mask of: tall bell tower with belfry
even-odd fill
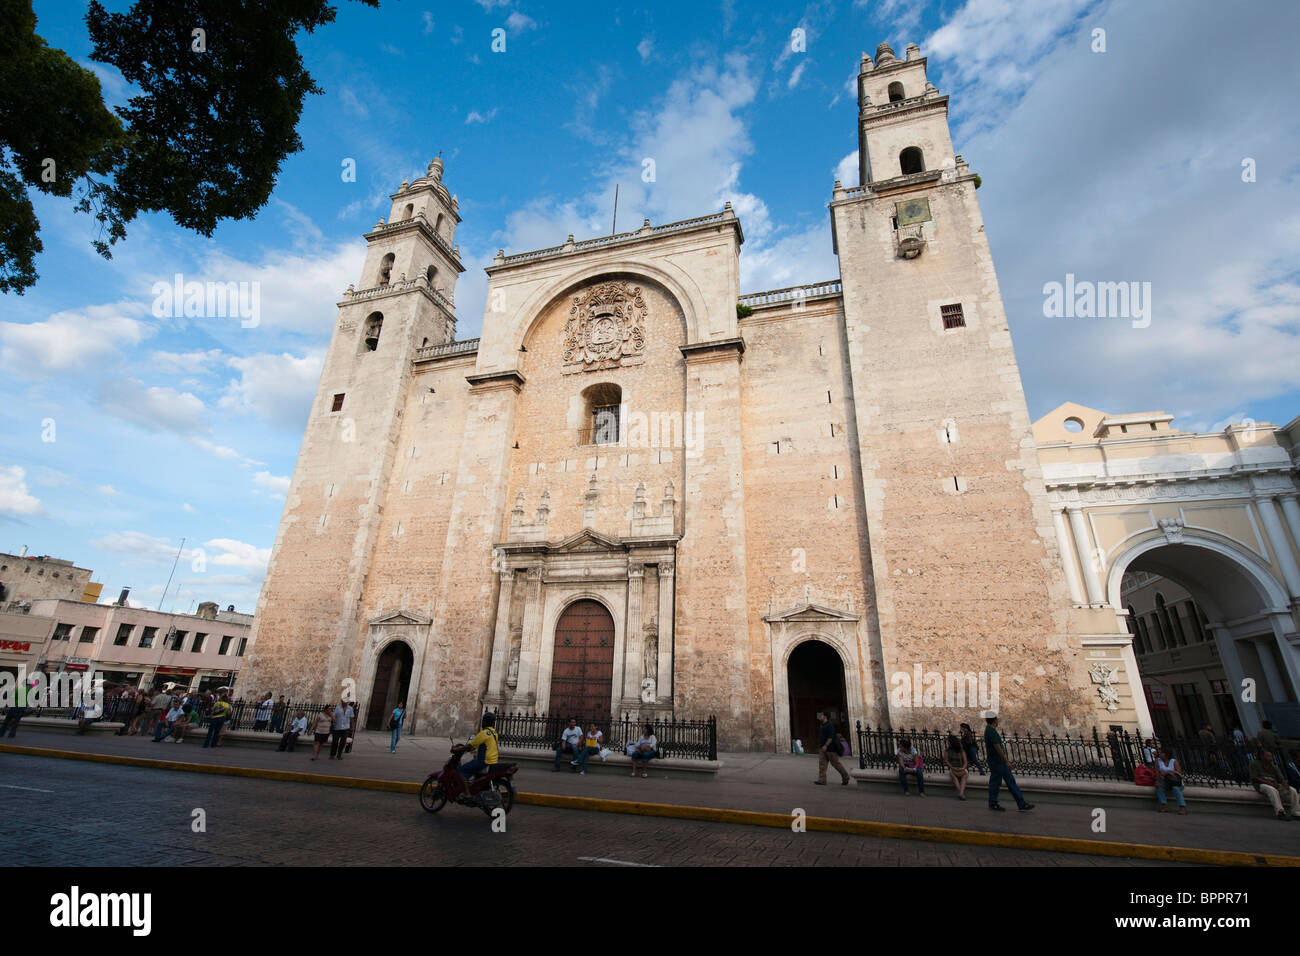
[[[1090,609],[1071,605],[1020,376],[976,193],[980,180],[951,145],[947,97],[927,79],[926,60],[912,43],[900,60],[888,43],[881,43],[873,59],[863,53],[858,81],[859,185],[836,184],[830,213],[843,286],[845,335],[852,379],[873,586],[877,605],[885,687],[900,673],[996,673],[1000,708],[1018,726],[1081,727],[1094,712],[1077,688],[1089,685],[1085,665],[1086,631],[1111,632],[1113,627]],[[934,711],[916,712],[891,694],[888,717],[895,727],[936,719]]]
[[[287,696],[314,699],[322,692],[338,695],[357,674],[359,611],[399,448],[402,421],[415,387],[413,365],[417,352],[454,341],[455,331],[453,291],[463,267],[454,241],[459,202],[442,181],[443,161],[435,157],[423,177],[403,182],[392,198],[391,214],[365,235],[367,249],[359,282],[343,294],[258,605],[249,664],[241,684],[252,694],[274,686]]]

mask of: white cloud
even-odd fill
[[[181,374],[213,371],[215,366],[219,366],[224,353],[219,349],[209,349],[180,353],[156,350],[150,353],[150,365],[155,371],[166,374]]]
[[[275,476],[266,471],[255,473],[253,480],[254,485],[267,490],[276,496],[282,497],[287,493],[291,480],[288,476]]]
[[[470,111],[465,120],[465,125],[478,124],[485,124],[491,121],[498,112],[498,108],[494,107],[484,115],[476,110]]]
[[[44,507],[39,499],[29,494],[25,480],[26,474],[23,468],[15,465],[7,467],[0,467],[0,514],[23,516],[36,516],[44,513]]]
[[[210,540],[204,543],[204,548],[217,553],[208,555],[207,561],[209,565],[221,567],[236,567],[257,570],[264,570],[269,560],[271,548],[258,548],[258,547],[233,539],[219,538]]]
[[[304,427],[321,373],[324,356],[323,351],[312,351],[302,356],[263,353],[246,357],[230,357],[227,364],[240,373],[240,377],[231,381],[219,401],[219,407],[250,412],[271,423],[298,432]]]
[[[110,484],[106,484],[104,485],[100,485],[97,490],[102,494],[109,496],[115,496],[120,495],[120,492]]]
[[[153,563],[170,562],[176,559],[178,547],[166,538],[158,537],[137,531],[111,532],[90,542],[91,546],[107,552],[127,555],[133,558],[135,563]],[[181,552],[181,560],[191,560],[194,552]]]
[[[193,514],[197,514],[197,510],[193,506],[188,503],[183,503],[182,508],[186,513]]]
[[[842,158],[835,168],[832,179],[839,181],[844,188],[860,185],[859,151],[855,150]]]
[[[27,376],[76,370],[109,360],[123,346],[135,345],[154,333],[155,329],[125,313],[143,314],[145,308],[138,303],[118,303],[114,305],[90,306],[82,310],[56,313],[43,322],[25,323],[0,322],[0,362],[11,372]]]
[[[369,110],[348,85],[341,85],[338,91],[340,104],[345,114],[358,119],[368,119],[370,114]]]
[[[654,48],[654,41],[652,36],[645,36],[639,42],[636,49],[643,63],[648,61],[653,54]]]
[[[423,29],[423,33],[427,35],[432,33],[435,27],[434,17],[431,11],[424,11],[422,15]]]
[[[71,476],[58,470],[43,466],[34,477],[34,481],[38,484],[45,487],[67,487],[75,484],[75,479]]]
[[[134,423],[152,431],[168,431],[187,437],[209,431],[203,418],[205,407],[203,401],[189,392],[181,393],[169,387],[147,386],[134,378],[107,378],[100,383],[100,404],[105,411],[123,420]]]
[[[208,440],[195,438],[190,442],[195,446],[221,459],[236,461],[247,466],[258,466],[265,463],[244,456],[234,449],[227,446],[218,445]]]
[[[537,25],[536,21],[524,14],[517,11],[512,11],[506,19],[506,28],[510,34],[516,36],[527,30],[537,29]]]
[[[797,86],[808,62],[806,58],[800,61],[795,67],[791,73],[787,81],[787,89],[793,89]]]

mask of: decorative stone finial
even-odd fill
[[[912,61],[920,58],[920,50],[918,45],[914,42],[908,44],[905,51],[905,59],[908,61]]]
[[[441,181],[444,166],[440,156],[434,158],[429,164],[427,168],[427,177],[436,182]]]
[[[895,56],[894,51],[887,41],[879,44],[876,51],[875,59],[877,64],[882,66],[895,60]]]

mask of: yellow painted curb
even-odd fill
[[[1113,857],[1220,866],[1265,866],[1300,867],[1300,856],[1112,842],[1048,836],[992,832],[809,816],[805,820],[807,830],[853,835]],[[390,792],[417,794],[421,784],[313,773],[193,763],[0,744],[0,752],[96,762],[154,769],[173,770]],[[790,814],[627,801],[601,798],[518,792],[517,803],[554,808],[637,815],[785,829],[790,829],[793,819]]]

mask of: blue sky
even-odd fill
[[[1300,7],[1284,0],[1230,6],[1207,0],[845,0],[800,6],[761,3],[543,4],[522,0],[384,1],[379,11],[341,1],[337,22],[299,40],[306,64],[326,94],[309,99],[299,130],[306,148],[288,159],[270,201],[254,221],[223,224],[209,240],[181,231],[165,215],[139,218],[108,262],[91,250],[92,223],[63,203],[36,198],[45,247],[35,289],[0,302],[0,549],[52,554],[94,568],[108,598],[128,584],[139,603],[155,607],[183,537],[186,551],[163,609],[186,610],[205,599],[253,610],[341,291],[359,278],[364,233],[388,210],[388,194],[441,150],[463,220],[457,235],[466,269],[455,290],[461,339],[480,333],[487,282],[482,270],[499,247],[515,252],[609,231],[614,184],[620,184],[619,229],[707,214],[731,201],[743,220],[742,292],[835,278],[826,206],[835,177],[856,183],[855,75],[861,50],[920,43],[933,83],[950,96],[954,146],[984,179],[979,195],[1033,417],[1069,399],[1112,412],[1163,409],[1176,415],[1175,427],[1209,429],[1246,418],[1284,424],[1300,412],[1300,119],[1291,102],[1300,77],[1291,46],[1300,29]],[[1126,319],[1046,319],[1042,287],[1070,273],[1083,280],[1152,282],[1152,325],[1138,330]],[[178,273],[188,280],[260,283],[261,317],[253,329],[234,319],[155,319],[151,286]],[[39,33],[86,65],[89,46],[79,3],[38,0]],[[129,94],[113,69],[94,65],[111,103]],[[641,182],[644,158],[655,159],[656,182]],[[356,160],[356,183],[340,177],[343,160]],[[806,31],[806,51],[790,49],[795,28]],[[495,28],[506,31],[506,51],[491,51]],[[1242,182],[1244,160],[1254,160],[1255,182]],[[1105,30],[1105,52],[1094,51],[1094,30]]]

